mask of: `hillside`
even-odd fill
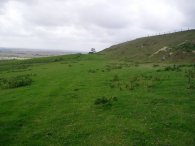
[[[195,60],[195,30],[187,30],[189,31],[185,31],[167,34],[141,38],[130,41],[116,45],[110,47],[100,52],[101,54],[105,54],[107,57],[117,59],[131,61],[146,62],[150,61],[167,62],[194,62]],[[190,46],[190,50],[188,49]]]

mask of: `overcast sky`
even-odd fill
[[[149,35],[177,30],[191,28],[195,28],[195,0],[0,0],[0,47],[34,48],[55,49],[67,50],[88,51],[93,47],[98,51],[108,47],[112,45],[139,37]]]

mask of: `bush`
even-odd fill
[[[116,97],[111,97],[109,98],[103,97],[99,98],[97,98],[94,103],[96,105],[112,105],[113,100],[114,101],[117,101],[119,99]]]
[[[96,70],[90,69],[87,71],[90,73],[96,73]]]
[[[195,89],[195,69],[190,69],[186,71],[186,76],[188,79],[188,87],[186,88],[191,89]]]
[[[110,100],[117,101],[118,101],[118,98],[115,96],[110,98],[112,99]]]
[[[98,98],[96,99],[94,104],[97,105],[103,104],[101,105],[110,104],[111,104],[110,100],[108,98],[102,97],[103,98]]]
[[[153,67],[159,67],[159,65],[157,64],[153,64]]]
[[[109,84],[110,86],[110,88],[115,88],[115,85],[111,83]]]
[[[164,68],[164,71],[181,71],[180,66],[176,65],[172,65],[174,66],[168,66]]]
[[[119,81],[119,79],[118,75],[116,75],[114,76],[112,81]]]
[[[164,70],[158,69],[155,71],[160,72]]]
[[[0,81],[0,87],[8,89],[9,88],[17,88],[19,87],[31,85],[32,81],[32,78],[31,80],[30,75],[19,75],[19,76],[8,78],[1,78]]]

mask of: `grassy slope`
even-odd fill
[[[187,83],[188,79],[185,75],[185,70],[191,67],[180,68],[183,71],[163,71],[157,72],[156,69],[162,69],[164,65],[162,64],[158,67],[154,67],[150,64],[142,64],[138,66],[131,63],[105,59],[102,55],[72,55],[66,56],[36,59],[25,61],[16,61],[0,62],[0,74],[1,78],[7,78],[13,76],[27,74],[33,74],[33,84],[30,86],[12,89],[0,89],[0,145],[6,146],[13,145],[74,145],[98,145],[102,146],[115,145],[135,145],[154,146],[158,145],[189,146],[193,146],[195,143],[194,139],[195,127],[195,109],[194,105],[195,89],[187,89]],[[103,96],[108,97],[115,96],[119,99],[111,106],[98,106],[94,105],[94,100]],[[129,88],[132,81],[138,85],[133,89]],[[111,81],[115,75],[118,75],[120,81]]]
[[[157,58],[150,58],[150,57],[153,53],[166,46],[169,47],[174,47],[183,42],[187,40],[194,42],[195,42],[195,30],[191,30],[189,31],[185,31],[162,35],[149,37],[140,38],[132,41],[126,42],[121,44],[115,45],[102,51],[103,52],[100,53],[108,55],[106,56],[112,58],[117,58],[122,60],[135,61],[143,62],[144,61],[158,61],[162,58],[161,57]],[[171,58],[167,61],[173,61],[171,62],[177,61],[184,62],[182,61],[193,62],[195,61],[195,55],[191,53],[192,54],[180,54],[175,57]]]

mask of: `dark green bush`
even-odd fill
[[[112,99],[110,100],[117,101],[118,101],[118,98],[115,96],[110,98]]]
[[[116,86],[114,84],[110,83],[109,86],[110,84],[110,88],[114,88]]]
[[[153,67],[159,67],[159,65],[157,64],[153,64]]]
[[[97,98],[94,103],[96,105],[112,105],[113,100],[114,101],[117,101],[119,99],[116,97],[111,97],[109,98],[103,97],[99,98]]]
[[[159,72],[164,71],[162,69],[158,69],[155,71]]]
[[[31,80],[30,75],[21,75],[17,76],[8,78],[1,78],[0,81],[0,87],[3,88],[9,89],[10,88],[15,88],[31,85],[32,83],[32,78]]]
[[[119,81],[119,79],[118,75],[116,75],[114,76],[112,81]]]
[[[90,73],[96,73],[96,70],[90,69],[87,71]]]
[[[175,65],[172,66],[168,66],[164,68],[164,71],[181,71],[180,66],[178,65],[173,64]]]
[[[94,103],[96,105],[101,105],[99,104],[103,105],[107,104],[111,104],[110,100],[107,98],[103,97],[101,98],[97,98]]]
[[[186,71],[185,70],[186,76],[188,79],[188,87],[186,88],[191,89],[195,89],[195,69],[190,69]]]

